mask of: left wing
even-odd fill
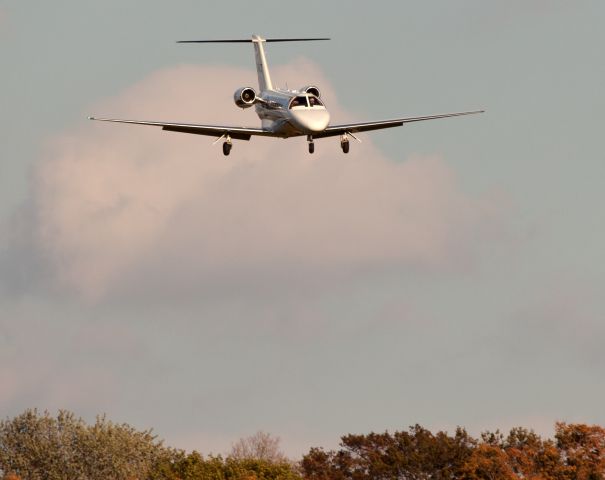
[[[460,112],[434,115],[418,117],[411,117],[362,123],[346,124],[329,126],[323,131],[313,135],[314,138],[320,138],[334,136],[349,133],[355,133],[374,130],[401,126],[406,123],[451,117],[475,114],[480,113],[484,113],[484,110],[478,110],[476,111]]]
[[[168,131],[219,137],[227,135],[234,139],[243,140],[250,140],[252,135],[263,136],[275,136],[272,132],[258,128],[238,127],[225,126],[205,125],[192,124],[170,123],[143,121],[114,119],[105,118],[87,117],[91,120],[133,124],[143,125],[160,126],[164,130]]]

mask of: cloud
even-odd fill
[[[402,162],[389,159],[374,146],[369,135],[347,155],[341,154],[337,139],[318,140],[314,156],[307,153],[305,139],[255,139],[235,143],[231,157],[224,157],[211,138],[164,132],[154,127],[89,123],[52,140],[34,172],[32,203],[35,241],[61,287],[77,291],[90,298],[98,298],[131,285],[162,290],[251,279],[299,276],[313,280],[321,276],[396,267],[427,269],[450,268],[469,256],[491,227],[499,207],[487,197],[473,198],[463,192],[455,175],[440,155],[415,155]],[[258,125],[258,120],[252,111],[238,111],[231,101],[231,94],[238,86],[256,83],[254,71],[227,67],[180,66],[156,72],[114,98],[100,102],[91,113],[127,118],[219,124]],[[319,84],[335,122],[352,118],[339,105],[332,87],[316,66],[304,60],[275,69],[274,78],[292,84]]]

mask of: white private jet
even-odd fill
[[[276,38],[266,39],[254,34],[251,39],[225,40],[203,40],[181,41],[177,43],[252,43],[254,47],[259,85],[259,93],[251,87],[240,87],[234,94],[235,105],[243,109],[255,106],[256,112],[262,123],[260,128],[158,122],[89,117],[90,120],[158,126],[167,131],[187,133],[217,137],[216,143],[224,138],[223,149],[224,155],[229,155],[232,147],[232,140],[250,140],[251,136],[263,136],[285,138],[300,136],[307,136],[309,154],[314,152],[314,139],[336,136],[340,136],[340,143],[343,153],[349,153],[349,136],[359,141],[355,134],[361,132],[400,126],[406,123],[480,113],[484,110],[461,112],[415,117],[409,117],[369,122],[333,125],[329,125],[330,115],[323,103],[320,91],[316,86],[310,85],[297,90],[280,89],[273,87],[264,51],[264,44],[270,42],[280,42],[330,40],[327,38]]]

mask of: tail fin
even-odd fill
[[[331,40],[328,38],[281,38],[265,39],[257,35],[253,35],[251,39],[212,40],[202,40],[180,41],[176,43],[254,43],[256,64],[260,91],[269,90],[273,89],[268,66],[264,51],[263,43],[268,42],[312,41],[319,40]]]

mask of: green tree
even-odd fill
[[[94,424],[88,425],[72,413],[60,410],[55,418],[47,412],[39,414],[37,410],[27,410],[22,414],[12,419],[0,420],[0,474],[14,473],[25,480],[80,480],[146,478],[151,468],[167,451],[149,430],[139,431],[126,424],[115,424],[109,421],[103,416],[97,418]]]
[[[301,480],[300,476],[289,462],[276,463],[260,459],[239,459],[232,457],[210,456],[205,459],[197,452],[186,454],[181,451],[177,451],[170,457],[166,457],[156,464],[150,475],[151,480]]]

